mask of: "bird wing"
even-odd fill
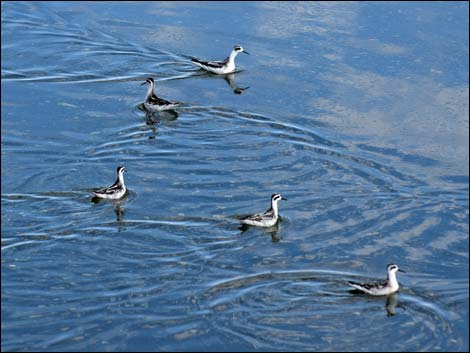
[[[250,220],[260,222],[264,220],[264,219],[271,218],[273,215],[273,209],[271,208],[269,208],[266,212],[257,214],[244,216],[241,216],[237,219],[242,220]]]
[[[350,281],[348,281],[348,283],[354,286],[359,286],[365,289],[370,290],[374,288],[379,289],[386,287],[388,281],[376,283],[361,283]]]
[[[161,105],[161,106],[166,105],[177,104],[172,102],[171,102],[164,99],[157,97],[159,96],[153,95],[148,98],[147,102],[154,105]]]
[[[192,61],[195,63],[209,67],[214,68],[222,68],[226,63],[226,61],[206,61],[198,59],[193,57],[191,60]]]
[[[119,182],[119,179],[117,179],[114,184],[109,187],[102,188],[100,189],[94,190],[94,193],[107,194],[111,194],[116,191],[115,190],[120,188],[121,186]]]
[[[264,214],[256,214],[254,215],[250,215],[238,216],[237,218],[240,220],[248,220],[260,222],[264,219]]]

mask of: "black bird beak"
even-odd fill
[[[404,270],[398,269],[399,273],[400,272],[406,273]]]
[[[283,200],[287,201],[289,199],[282,197],[281,196],[281,200]]]
[[[243,50],[243,53],[250,55],[247,51]]]
[[[147,84],[147,81],[145,81],[140,85],[143,85]]]

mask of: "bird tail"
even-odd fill
[[[202,60],[199,59],[195,57],[191,57],[191,62],[199,66],[203,64]]]
[[[355,282],[351,281],[348,281],[348,284],[355,288],[359,289],[360,287],[360,283]]]

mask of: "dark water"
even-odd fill
[[[2,168],[2,351],[154,350],[362,350],[413,350],[468,351],[469,255],[468,239],[469,166],[468,3],[312,3],[82,3],[2,2]],[[389,299],[351,294],[346,280],[375,281],[385,278],[385,266],[393,261],[408,273],[399,275],[401,291]],[[252,56],[238,55],[237,62],[242,71],[227,80],[201,73],[189,63],[185,55],[222,60],[235,44],[241,44]],[[235,215],[265,210],[274,191],[290,199],[279,206],[283,220],[276,229],[239,231]],[[138,108],[146,93],[141,83],[147,77],[154,77],[160,97],[185,102],[176,115],[148,116]],[[91,203],[91,189],[112,184],[118,163],[126,166],[129,195],[119,202]]]

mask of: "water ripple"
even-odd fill
[[[276,350],[283,350],[287,347],[295,347],[299,350],[317,350],[326,342],[334,349],[370,350],[370,345],[379,350],[385,341],[390,350],[399,350],[405,347],[422,348],[422,336],[433,337],[427,344],[428,348],[435,347],[440,341],[442,335],[447,335],[451,324],[450,319],[443,309],[416,295],[404,294],[400,293],[388,298],[349,294],[345,281],[355,275],[351,273],[323,270],[310,270],[306,271],[290,271],[257,273],[212,283],[203,295],[204,299],[213,311],[213,328],[221,331],[222,335],[235,336],[251,349],[263,349],[274,346]],[[404,340],[398,341],[386,333],[386,328],[393,325],[391,316],[407,325],[401,329]],[[377,339],[372,342],[365,337],[360,338],[365,328]],[[331,333],[339,329],[348,331],[348,335],[342,336],[340,340]],[[349,325],[351,321],[341,319],[348,316],[357,317],[354,326]],[[312,334],[319,338],[319,344],[313,346],[311,338]],[[376,324],[371,326],[369,320],[361,317],[372,317]],[[423,328],[422,322],[434,323]],[[325,326],[325,322],[331,322],[335,327]],[[234,325],[230,318],[236,318]],[[422,333],[415,336],[415,331]]]
[[[128,81],[148,76],[150,74],[159,76],[161,80],[186,78],[190,76],[195,68],[184,58],[170,52],[126,41],[121,38],[97,29],[84,30],[78,27],[70,26],[64,31],[62,21],[54,21],[54,13],[48,13],[52,17],[47,30],[42,29],[38,23],[21,19],[24,15],[15,16],[17,8],[5,12],[1,21],[8,25],[3,28],[4,35],[8,35],[11,31],[22,32],[22,43],[9,43],[8,49],[17,55],[30,57],[33,66],[26,68],[17,65],[18,61],[13,60],[8,57],[2,64],[2,81],[51,82],[81,83],[86,82],[117,82]],[[34,49],[38,43],[43,43],[41,52]],[[122,75],[122,64],[126,65],[126,74]],[[50,61],[50,57],[55,57],[54,63]],[[2,49],[7,50],[4,46],[2,40]]]
[[[443,154],[427,153],[456,136],[459,142],[465,135],[451,132],[469,121],[459,115],[468,105],[467,86],[452,88],[439,81],[434,69],[418,64],[424,78],[405,62],[416,62],[416,53],[427,54],[419,46],[397,53],[370,53],[370,48],[391,48],[375,38],[365,46],[364,31],[347,30],[330,37],[328,27],[337,22],[331,14],[357,22],[355,14],[334,11],[337,5],[298,4],[263,6],[253,2],[244,36],[253,52],[246,69],[220,85],[221,78],[198,72],[180,51],[217,56],[216,42],[225,47],[226,34],[217,30],[222,6],[163,3],[109,3],[2,2],[2,350],[105,350],[126,351],[149,350],[376,350],[468,350],[468,174],[465,169],[429,157]],[[400,278],[400,293],[387,299],[351,294],[346,280],[374,281],[383,278],[385,264],[394,261],[408,272]],[[148,114],[142,109],[143,89],[136,84],[148,75],[165,82],[157,88],[163,97],[185,101],[174,113]],[[239,229],[238,215],[266,211],[273,192],[279,192],[289,200],[280,204],[281,220],[276,227]],[[112,184],[118,164],[125,164],[128,193],[122,200],[95,202],[91,190]],[[287,14],[288,22],[302,24],[284,40],[271,40],[254,28],[272,29],[262,16],[281,18]],[[437,142],[401,133],[407,127],[426,132],[430,121],[441,123]],[[442,18],[442,3],[433,10],[426,9],[417,24],[425,27],[426,18]],[[417,102],[408,110],[401,107],[411,92],[418,92]],[[386,6],[385,19],[393,7],[375,4],[360,9],[377,13]],[[383,71],[384,64],[399,57],[404,65]],[[251,89],[243,93],[235,82],[249,82]],[[377,25],[377,16],[370,16],[363,26]],[[446,44],[457,23],[452,20],[452,29],[441,38]],[[193,27],[205,15],[215,20]],[[311,40],[314,32],[323,33],[321,42]],[[436,95],[418,96],[430,86]],[[439,40],[426,40],[442,52]],[[417,42],[426,42],[425,30]],[[299,57],[292,63],[292,48]],[[117,11],[119,5],[133,11]],[[315,17],[313,32],[308,22]]]

